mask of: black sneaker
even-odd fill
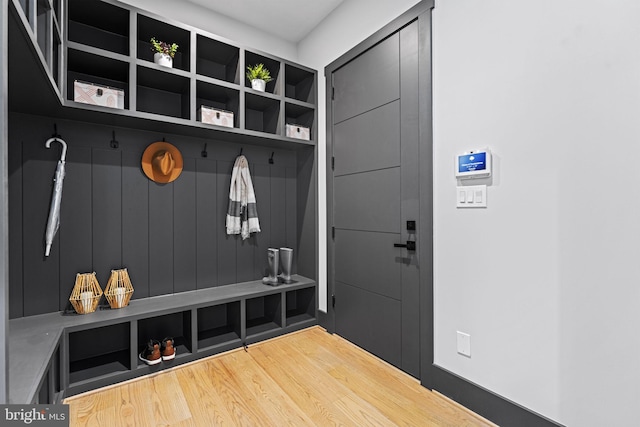
[[[156,340],[151,340],[147,343],[146,347],[143,351],[139,356],[139,359],[149,365],[155,365],[161,362],[162,360],[160,349],[160,343]]]

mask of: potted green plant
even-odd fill
[[[173,59],[179,46],[175,43],[170,44],[165,42],[156,40],[155,37],[151,38],[152,50],[155,52],[154,57],[154,63],[171,68]]]
[[[247,70],[246,75],[247,79],[251,82],[253,89],[264,92],[266,87],[266,83],[267,83],[273,80],[268,69],[261,63],[253,66],[247,66]]]

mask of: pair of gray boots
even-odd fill
[[[273,248],[268,248],[268,262],[267,277],[263,277],[263,283],[274,286],[280,283],[292,283],[291,274],[293,255],[293,249],[289,248],[281,248],[277,249]],[[277,275],[280,268],[281,274]]]

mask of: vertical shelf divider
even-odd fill
[[[130,370],[134,370],[137,365],[138,359],[138,323],[135,319],[130,321]]]

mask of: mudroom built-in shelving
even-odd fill
[[[9,0],[9,149],[9,279],[9,403],[55,403],[67,396],[126,380],[314,325],[317,321],[317,81],[316,70],[113,0]],[[262,231],[244,242],[239,236],[226,236],[224,225],[232,167],[239,153],[249,158]],[[135,290],[128,307],[112,309],[103,301],[94,313],[75,315],[68,300],[76,273],[95,271],[103,289],[111,269],[127,267]],[[60,227],[49,257],[43,257],[41,245],[49,207],[52,179],[59,156],[59,148],[47,150],[43,143],[56,134],[69,144]],[[147,145],[164,139],[178,147],[185,162],[181,176],[173,183],[159,184],[146,179],[139,162]],[[272,287],[263,284],[269,247],[294,249],[293,282]],[[175,360],[150,367],[137,357],[150,338],[158,340],[174,337],[177,353]],[[123,92],[122,105],[104,106],[76,101],[75,82]],[[154,63],[150,38],[180,45],[171,69]],[[253,89],[244,74],[247,66],[263,62],[273,76],[264,93]],[[202,107],[234,115],[228,126],[202,123]],[[287,137],[287,124],[308,128],[308,138]],[[38,93],[37,104],[23,94]]]

